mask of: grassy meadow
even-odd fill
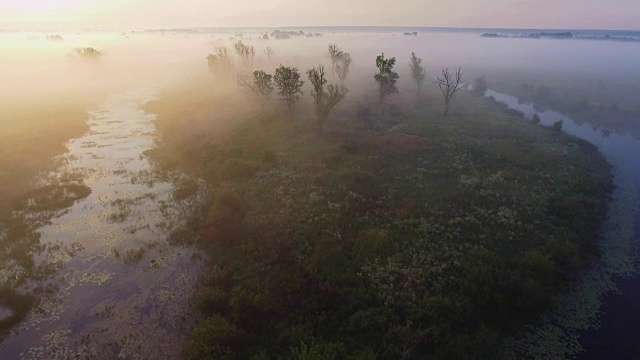
[[[275,98],[261,111],[253,98],[193,80],[164,93],[146,109],[159,115],[156,124],[162,140],[150,154],[161,169],[186,171],[202,179],[208,191],[203,206],[172,237],[174,241],[197,242],[210,261],[193,304],[200,318],[182,352],[185,359],[426,359],[491,358],[505,336],[536,322],[553,303],[553,294],[571,282],[582,269],[598,258],[598,231],[604,217],[611,188],[610,166],[592,144],[528,121],[490,99],[465,91],[459,93],[448,116],[442,116],[442,98],[433,85],[420,94],[405,89],[380,104],[372,97],[349,94],[324,127],[317,127],[311,103],[304,99],[291,118],[278,112]],[[197,186],[179,186],[180,197],[195,196]]]

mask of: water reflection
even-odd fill
[[[49,289],[41,302],[3,343],[0,349],[3,358],[41,359],[92,358],[178,358],[181,343],[191,322],[189,300],[196,283],[196,275],[202,263],[190,248],[170,245],[166,242],[167,234],[180,223],[180,216],[190,204],[190,199],[181,202],[173,201],[172,184],[155,174],[143,152],[154,147],[154,116],[143,111],[139,106],[152,99],[147,91],[114,95],[98,110],[91,113],[88,122],[90,130],[85,136],[68,142],[68,151],[57,171],[43,177],[43,183],[71,174],[81,174],[84,183],[92,192],[39,229],[43,250],[36,258],[39,265],[48,268],[53,275],[37,282],[32,280],[29,286]]]

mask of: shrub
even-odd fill
[[[552,126],[552,129],[557,132],[561,132],[563,125],[563,120],[559,120],[555,122],[554,122]]]
[[[532,120],[533,123],[535,124],[539,124],[541,121],[541,119],[538,113],[534,113]]]
[[[192,332],[190,338],[186,344],[182,352],[183,358],[189,360],[191,359],[196,360],[207,359],[226,360],[239,359],[240,357],[231,348],[239,348],[243,334],[232,324],[225,319],[219,316],[211,316],[197,325]]]

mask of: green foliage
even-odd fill
[[[191,337],[185,345],[182,354],[184,359],[202,360],[206,359],[217,360],[228,360],[241,359],[238,352],[234,349],[239,349],[243,343],[242,334],[237,328],[222,317],[214,315],[200,322],[191,333]]]
[[[376,65],[379,71],[374,76],[375,81],[379,84],[379,90],[380,102],[382,103],[385,97],[394,93],[398,93],[398,89],[396,87],[397,80],[399,79],[399,75],[393,71],[396,61],[395,57],[391,58],[385,58],[384,53],[377,56],[376,59]]]
[[[381,122],[379,134],[360,130],[355,126],[325,124],[325,131],[292,122],[240,123],[234,130],[208,137],[194,137],[192,132],[165,131],[167,151],[193,162],[190,169],[206,181],[211,194],[201,221],[192,224],[211,261],[201,292],[195,300],[203,318],[217,317],[225,319],[225,325],[196,327],[184,351],[200,356],[257,359],[418,359],[493,358],[505,335],[520,331],[539,319],[552,303],[555,295],[597,255],[598,229],[605,212],[610,183],[607,163],[592,146],[559,132],[524,121],[489,99],[460,93],[460,110],[444,121],[424,121],[424,115],[439,112],[433,102],[419,103],[414,111],[404,111],[405,118],[390,131]],[[174,110],[184,122],[194,116],[188,105]],[[240,164],[249,165],[252,171],[231,171]],[[159,124],[176,120],[160,115]],[[363,117],[379,116],[369,109]]]
[[[554,122],[552,126],[552,129],[557,132],[560,132],[562,129],[564,123],[563,120],[559,120],[555,122]]]
[[[424,67],[422,64],[422,59],[413,52],[411,54],[409,65],[412,79],[416,82],[419,94],[421,92],[423,83],[426,75]]]
[[[344,346],[340,344],[330,343],[315,343],[315,342],[308,345],[304,343],[299,347],[292,350],[291,355],[288,359],[295,360],[335,360],[344,359],[344,352],[345,354]]]
[[[274,89],[272,79],[272,75],[268,74],[262,70],[258,70],[253,72],[253,85],[252,90],[255,94],[261,98],[261,105],[264,106],[265,101],[272,93]]]
[[[302,93],[303,95],[302,86],[304,85],[304,81],[300,80],[300,74],[297,68],[281,65],[275,70],[274,81],[278,89],[278,93],[283,101],[286,105],[290,114],[292,112]]]

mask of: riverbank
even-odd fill
[[[62,179],[54,184],[40,184],[35,181],[36,175],[55,168],[54,158],[66,151],[64,144],[68,140],[85,132],[88,128],[85,122],[87,111],[98,102],[97,97],[89,98],[85,96],[74,100],[44,101],[36,107],[25,102],[4,103],[0,104],[0,183],[0,306],[5,307],[5,316],[0,317],[0,339],[27,315],[35,301],[34,294],[19,291],[18,287],[33,274],[35,264],[32,258],[32,253],[39,242],[39,234],[35,231],[38,226],[27,218],[25,202],[29,197],[34,196],[40,211],[46,210],[55,211],[66,207],[75,200],[87,195],[87,189],[74,179]],[[42,217],[38,222],[46,222],[51,215]]]
[[[589,124],[595,130],[599,130],[601,134],[606,135],[613,133],[626,134],[632,134],[636,139],[640,138],[640,103],[636,96],[640,88],[631,78],[627,81],[612,79],[597,73],[592,74],[576,73],[551,69],[539,70],[522,69],[497,71],[489,69],[478,69],[477,73],[485,75],[490,87],[494,90],[517,97],[520,102],[535,104],[539,112],[549,109],[569,116],[577,122]]]
[[[640,167],[637,161],[637,155],[640,151],[640,142],[631,134],[608,134],[604,136],[599,130],[554,111],[541,112],[533,105],[511,96],[489,91],[489,95],[514,110],[524,113],[526,118],[531,118],[536,112],[542,124],[550,125],[559,120],[563,121],[563,131],[593,143],[613,166],[614,187],[607,217],[601,231],[602,237],[600,248],[602,253],[599,261],[581,274],[577,282],[560,293],[557,298],[555,309],[548,314],[541,323],[517,335],[508,347],[517,354],[505,358],[522,357],[522,353],[544,358],[562,358],[595,359],[606,357],[625,359],[635,357],[637,341],[634,326],[625,320],[638,310],[635,304],[635,295],[640,289],[640,258],[638,254],[639,216]]]
[[[463,92],[449,117],[440,116],[440,103],[432,88],[419,100],[412,94],[401,95],[385,106],[372,105],[354,117],[357,99],[349,98],[326,129],[318,129],[303,107],[291,122],[276,116],[258,116],[243,97],[193,85],[168,93],[148,108],[159,115],[156,123],[164,141],[152,154],[167,169],[181,168],[202,178],[209,190],[208,204],[173,238],[197,242],[210,256],[210,264],[194,302],[201,317],[183,351],[185,358],[299,358],[322,353],[326,359],[387,359],[418,353],[444,358],[489,356],[501,342],[502,337],[536,321],[552,305],[553,295],[598,257],[598,235],[611,189],[609,166],[592,144],[523,120],[490,100]],[[370,131],[362,123],[373,123],[378,131]]]

